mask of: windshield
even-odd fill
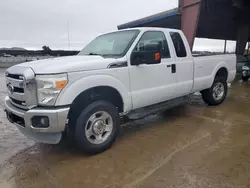
[[[130,30],[126,31],[121,31],[102,35],[98,37],[88,44],[78,55],[92,55],[111,56],[124,56],[137,36],[139,32],[139,30]]]

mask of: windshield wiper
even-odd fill
[[[104,56],[102,54],[94,53],[90,52],[92,53],[88,53],[87,55],[93,55]]]

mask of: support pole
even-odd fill
[[[245,51],[246,46],[248,41],[248,26],[242,26],[238,28],[237,44],[236,45],[236,54],[239,55],[243,55]]]
[[[199,22],[200,12],[201,4],[201,0],[179,0],[179,6],[181,14],[181,28],[187,38],[191,51],[193,48],[193,46],[196,35],[197,30]]]

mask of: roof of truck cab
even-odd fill
[[[154,30],[169,31],[175,31],[176,33],[176,31],[180,32],[182,30],[168,28],[156,27],[136,27],[132,28],[128,28],[126,29],[117,30],[117,32],[121,31],[132,30],[138,30],[143,31]]]
[[[119,30],[115,30],[100,34],[99,36],[105,35],[108,34],[120,32],[125,31],[131,31],[135,30],[144,31],[151,31],[149,30],[154,31],[166,31],[171,32],[169,31],[176,32],[182,32],[181,30],[168,28],[156,27],[137,27],[133,28],[128,28]]]

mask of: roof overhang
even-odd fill
[[[123,24],[118,26],[118,29],[124,29],[136,27],[164,27],[168,26],[168,28],[180,29],[181,27],[181,16],[180,12],[178,8],[177,8],[170,10],[166,11],[150,16],[140,19],[130,22]]]
[[[226,0],[201,0],[200,11],[196,33],[196,37],[201,38],[219,39],[228,40],[237,40],[238,33],[238,29],[242,26],[250,26],[250,0],[234,0],[230,1]],[[168,28],[181,29],[181,23],[182,17],[181,13],[180,8],[176,8],[168,11],[163,12],[124,24],[118,26],[118,29],[121,29],[137,27],[162,27]],[[250,34],[249,37],[250,40]]]

